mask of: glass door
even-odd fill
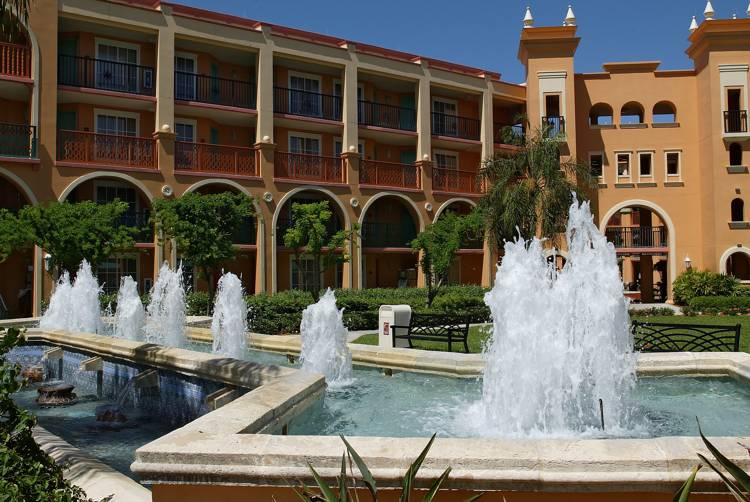
[[[290,113],[299,115],[319,117],[322,116],[322,105],[320,91],[320,82],[318,79],[292,75],[289,79],[290,84],[289,97]]]
[[[95,72],[96,74],[96,84],[97,88],[128,92],[138,92],[138,75],[137,70],[138,54],[137,49],[111,44],[100,43],[97,47],[97,56]]]
[[[196,70],[196,62],[195,58],[187,56],[175,56],[175,99],[181,100],[194,101],[196,98],[197,79]]]

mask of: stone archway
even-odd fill
[[[743,246],[735,246],[725,250],[719,261],[719,269],[721,273],[732,275],[742,282],[750,281],[750,249]]]
[[[41,276],[41,263],[37,263],[35,249],[23,249],[12,252],[0,265],[0,274],[4,278],[0,283],[0,318],[9,317],[30,317],[34,310],[34,287],[40,287],[40,282],[36,276]],[[0,207],[13,213],[17,212],[24,206],[37,204],[36,198],[28,186],[15,176],[6,176],[4,174],[0,176]]]

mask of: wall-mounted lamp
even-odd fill
[[[692,262],[689,256],[690,255],[686,255],[684,260],[685,268],[686,270],[690,270],[692,267]]]

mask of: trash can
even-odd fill
[[[394,347],[392,336],[391,326],[395,325],[402,326],[408,326],[411,318],[411,307],[408,305],[382,305],[379,309],[379,346],[382,348],[386,347],[390,348]],[[408,347],[408,341],[405,339],[397,339],[395,347]],[[398,333],[401,334],[401,329]]]

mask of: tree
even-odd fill
[[[518,236],[527,239],[535,236],[539,238],[554,238],[562,232],[567,222],[568,210],[572,201],[572,193],[589,190],[593,187],[593,178],[588,165],[578,163],[574,160],[561,160],[560,141],[549,137],[549,127],[527,136],[518,152],[509,156],[494,156],[484,160],[480,173],[489,189],[480,202],[480,207],[485,217],[489,239],[496,247],[501,248],[506,240],[511,240]]]
[[[58,275],[64,270],[74,276],[81,261],[85,259],[91,264],[92,268],[115,253],[131,250],[134,246],[134,236],[138,229],[122,224],[122,218],[129,209],[128,203],[117,200],[106,204],[98,204],[92,201],[85,201],[76,203],[62,202],[54,202],[47,206],[26,206],[19,212],[19,221],[26,226],[32,242],[39,246],[51,255],[52,264]]]
[[[450,269],[455,260],[457,252],[467,240],[482,238],[483,220],[479,211],[475,210],[464,216],[459,216],[452,212],[441,215],[436,222],[429,225],[411,242],[412,249],[416,252],[421,252],[419,265],[423,272],[427,289],[427,307],[431,306],[443,285],[447,282]]]
[[[23,39],[23,30],[28,21],[28,17],[30,6],[30,0],[0,0],[0,42],[16,43]]]
[[[335,265],[349,261],[350,257],[346,250],[346,243],[350,241],[360,228],[356,223],[351,230],[341,230],[329,233],[328,224],[333,216],[333,212],[329,208],[328,200],[314,203],[293,203],[291,209],[291,225],[284,234],[284,245],[294,250],[294,258],[297,268],[298,284],[303,285],[312,292],[314,301],[318,302],[321,285],[321,276],[324,271]],[[303,273],[303,263],[304,259],[310,259],[312,263],[312,284],[305,284]]]
[[[159,230],[164,233],[162,239],[174,239],[178,250],[183,258],[196,268],[199,277],[207,281],[209,298],[213,299],[213,287],[212,280],[215,269],[223,262],[235,257],[234,235],[246,221],[250,217],[254,215],[252,199],[243,193],[224,192],[215,194],[207,194],[189,193],[175,199],[158,199],[153,202],[154,212],[153,217]]]
[[[15,251],[26,247],[31,243],[32,238],[29,232],[28,225],[22,223],[16,215],[4,208],[0,208],[0,263],[6,260]]]

